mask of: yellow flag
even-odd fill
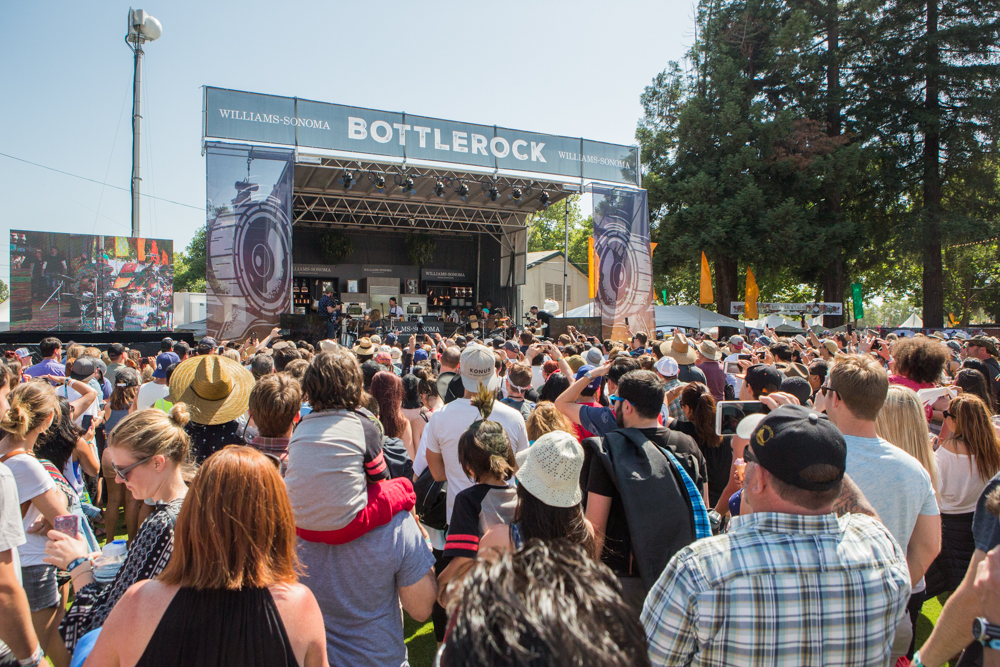
[[[592,236],[588,238],[588,276],[589,298],[592,299],[596,297],[599,276],[598,267],[598,259],[594,251],[594,239]]]
[[[747,270],[746,284],[745,303],[745,309],[744,313],[745,319],[754,320],[758,319],[758,312],[757,303],[759,295],[759,291],[752,271],[748,265]]]
[[[700,288],[700,304],[709,304],[714,302],[714,297],[711,282],[711,274],[707,258],[704,252],[702,252]]]

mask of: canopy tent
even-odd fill
[[[749,320],[742,322],[746,327],[752,329],[760,329],[769,328],[776,329],[780,326],[785,325],[798,329],[802,328],[797,320],[789,320],[778,314],[770,314],[763,318],[756,320]]]
[[[923,323],[921,318],[916,315],[916,313],[912,313],[910,317],[906,319],[903,323],[898,326],[898,328],[923,328]]]
[[[655,321],[657,329],[663,329],[677,327],[694,329],[716,327],[727,327],[739,329],[745,329],[745,323],[702,308],[696,305],[684,305],[680,306],[655,306]]]

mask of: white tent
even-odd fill
[[[746,327],[752,329],[757,329],[761,330],[766,327],[774,329],[781,325],[785,325],[801,329],[801,323],[797,320],[789,320],[778,314],[770,314],[763,318],[756,320],[749,320],[742,322]]]
[[[666,329],[678,327],[695,329],[699,328],[726,327],[745,329],[745,323],[702,308],[696,305],[684,305],[682,306],[655,306],[655,320],[657,329]]]
[[[898,328],[923,328],[923,323],[921,318],[916,315],[916,313],[912,313],[910,317],[901,324],[900,324]]]

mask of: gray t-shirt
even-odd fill
[[[328,660],[331,667],[404,667],[409,664],[405,647],[398,589],[416,584],[432,569],[435,560],[411,515],[406,512],[398,512],[389,523],[343,545],[329,545],[298,540],[298,556],[306,571],[301,582],[312,591],[322,611],[327,635]]]
[[[846,472],[858,486],[905,553],[918,515],[936,515],[940,514],[929,474],[915,458],[882,438],[867,438],[845,435],[847,450]]]

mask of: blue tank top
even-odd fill
[[[106,435],[110,435],[113,430],[124,417],[128,415],[128,409],[116,410],[112,409],[109,417],[104,425],[105,433]]]

